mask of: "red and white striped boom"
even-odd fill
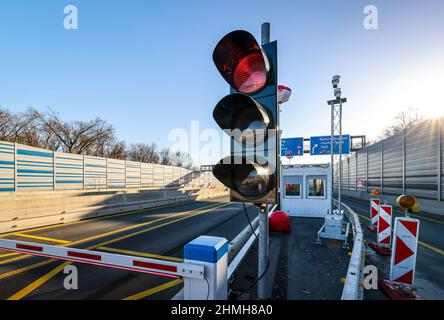
[[[204,266],[153,259],[133,256],[108,253],[64,247],[11,240],[0,239],[0,251],[20,252],[21,253],[50,258],[107,267],[157,275],[173,278],[180,278],[184,277],[200,279],[204,279]]]

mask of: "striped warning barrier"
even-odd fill
[[[408,285],[413,285],[414,281],[415,270],[417,251],[419,227],[419,220],[405,217],[399,217],[395,219],[393,250],[391,259],[390,278],[390,282]]]
[[[368,228],[373,232],[377,232],[378,221],[379,217],[379,212],[380,200],[375,198],[371,198],[370,201],[370,219],[371,223],[369,227]]]
[[[379,215],[377,233],[377,242],[379,246],[390,247],[391,243],[392,223],[392,206],[388,205],[379,205]]]

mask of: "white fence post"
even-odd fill
[[[196,279],[184,277],[184,300],[227,300],[228,290],[227,280],[228,256],[228,242],[226,238],[207,236],[200,236],[187,244],[184,248],[184,259],[186,264],[190,264],[203,265],[205,269],[205,275],[204,279]]]
[[[18,189],[18,179],[17,168],[18,170],[17,161],[17,145],[18,144],[14,143],[14,191],[17,191]]]

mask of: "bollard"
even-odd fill
[[[228,293],[227,278],[228,256],[228,242],[226,238],[207,236],[200,236],[184,246],[184,255],[185,263],[190,264],[203,265],[205,269],[205,275],[204,279],[195,279],[184,277],[184,300],[226,300]]]

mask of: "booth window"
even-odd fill
[[[284,176],[285,197],[295,197],[300,198],[302,194],[301,189],[302,191],[302,177],[300,176]]]
[[[307,181],[308,191],[308,197],[311,198],[325,198],[326,184],[326,177],[324,176],[311,176],[313,177],[308,177]]]

